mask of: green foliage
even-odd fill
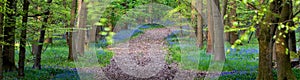
[[[65,79],[78,78],[77,76],[76,78],[77,74],[76,72],[69,69],[63,69],[59,68],[51,67],[42,68],[41,70],[33,69],[29,67],[27,67],[25,68],[25,72],[26,76],[25,74],[24,78],[20,78],[16,77],[18,75],[17,72],[8,72],[3,74],[4,78],[2,79],[7,80],[42,80],[40,79],[46,80],[55,78],[56,75],[64,73],[74,74],[75,76],[69,77]]]
[[[110,61],[114,54],[112,51],[106,50],[100,50],[97,54],[98,61],[100,65],[101,66],[105,66],[111,63],[110,62]]]

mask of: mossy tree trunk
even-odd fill
[[[261,23],[260,22],[258,32],[259,50],[259,66],[257,80],[273,80],[272,65],[272,57],[273,45],[274,41],[273,37],[275,33],[275,25],[272,25]],[[263,21],[267,23],[270,23],[277,22],[277,19],[273,17],[274,15],[270,13],[269,13],[264,16],[266,16]],[[270,5],[270,9],[269,10],[273,12],[277,11],[279,5],[277,3],[276,5],[277,1],[278,0],[274,0]]]
[[[296,78],[292,71],[290,60],[290,51],[287,49],[289,48],[288,41],[290,39],[284,36],[288,36],[289,33],[285,33],[286,27],[288,27],[288,26],[278,29],[278,30],[276,34],[277,38],[276,43],[276,51],[278,67],[278,71],[277,76],[278,76],[278,80],[296,80]],[[281,5],[283,5],[281,10],[279,23],[284,22],[283,25],[290,25],[292,22],[287,21],[292,18],[292,16],[291,14],[293,13],[292,8],[292,0],[283,0],[283,2],[281,0],[277,0],[281,2],[282,2]],[[278,27],[280,28],[279,25]],[[280,35],[281,34],[283,35]]]

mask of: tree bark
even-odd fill
[[[78,24],[78,28],[86,28],[86,12],[85,14],[86,10],[86,6],[84,0],[79,0],[78,5],[78,10],[79,8],[78,13],[79,17],[78,18],[78,22],[79,20]],[[78,42],[75,44],[77,44],[76,47],[77,52],[75,52],[80,54],[78,55],[82,55],[84,54],[85,44],[85,30],[83,30],[79,29],[78,32],[77,39],[78,37]]]
[[[213,7],[213,11],[214,27],[214,31],[213,29],[214,35],[214,39],[213,37],[214,41],[213,40],[214,47],[213,51],[214,53],[214,60],[217,61],[225,61],[225,57],[224,42],[225,38],[224,40],[224,28],[223,19],[221,15],[220,4],[219,0],[214,0]]]
[[[207,54],[212,54],[214,49],[212,48],[214,48],[213,44],[214,42],[214,38],[213,40],[214,36],[214,33],[213,35],[214,27],[213,16],[212,12],[213,14],[212,9],[212,5],[210,4],[212,4],[211,0],[207,0],[207,9],[208,15],[207,13],[208,17],[207,19],[208,21],[208,34],[207,47],[207,51],[206,49]]]
[[[36,58],[34,62],[33,68],[37,69],[41,69],[41,55],[43,47],[44,39],[45,41],[46,24],[47,24],[50,12],[48,8],[47,11],[46,16],[43,20],[44,24],[43,22],[40,33],[39,42],[37,53],[36,55],[35,53],[35,58]],[[49,5],[52,1],[53,0],[47,0],[47,2]]]
[[[197,20],[197,32],[196,30],[197,34],[197,46],[201,48],[203,47],[203,26],[202,28],[203,22],[202,15],[201,14],[203,5],[202,7],[202,0],[197,4],[195,5],[198,7]]]
[[[286,50],[289,48],[288,42],[289,38],[285,38],[284,35],[287,35],[288,37],[288,33],[285,33],[286,28],[284,28],[282,29],[277,31],[276,36],[278,36],[278,42],[280,43],[276,43],[276,49],[278,68],[277,67],[278,71],[277,77],[278,75],[278,80],[296,80],[296,78],[292,71],[290,60],[290,52]],[[282,8],[280,15],[280,20],[278,21],[283,22],[285,22],[286,23],[283,23],[284,25],[289,24],[291,24],[291,22],[286,22],[284,21],[286,21],[292,18],[291,12],[292,13],[293,13],[292,6],[292,0],[286,0],[280,5],[283,5]],[[282,33],[282,35],[279,34]]]
[[[237,2],[233,1],[229,4],[233,6],[234,7],[230,9],[231,11],[230,12],[230,16],[229,14],[230,18],[229,16],[230,21],[229,25],[231,26],[231,29],[237,28],[238,27],[232,24],[237,21],[236,20],[235,18],[237,17],[236,10],[236,6],[237,8],[236,3]],[[231,32],[229,33],[230,35],[230,44],[232,44],[233,45],[238,38],[238,34],[236,30],[235,32]]]
[[[224,17],[227,13],[228,8],[227,10],[228,3],[228,0],[224,0],[223,8],[222,10],[222,14]],[[230,42],[230,33],[226,32],[225,35],[225,37],[224,37],[227,42]],[[229,19],[228,17],[223,21],[224,25],[229,25],[230,24]],[[226,29],[226,28],[225,27],[225,29]]]
[[[27,32],[26,34],[27,29],[28,13],[29,4],[28,0],[23,0],[24,4],[23,2],[23,11],[25,14],[23,16],[22,20],[23,28],[24,28],[21,32],[20,46],[19,49],[20,47],[19,51],[20,49],[19,53],[20,51],[19,56],[19,63],[18,76],[24,77],[25,73],[24,75],[24,69],[25,61],[24,63],[25,59],[26,47],[26,36]]]
[[[73,32],[72,34],[73,29],[71,29],[71,32],[68,32],[67,40],[68,44],[69,50],[68,60],[73,61],[76,59],[74,55],[75,54],[73,50],[74,48],[72,44],[73,42],[73,37],[72,39],[73,35]],[[77,8],[77,0],[73,0],[72,3],[71,12],[70,16],[71,14],[70,27],[68,28],[74,28],[75,27],[74,23],[75,24],[76,8],[77,10],[76,6]]]
[[[3,48],[4,49],[3,54],[3,70],[6,71],[14,71],[16,70],[15,59],[14,57],[15,53],[14,48],[15,48],[14,44],[15,46],[15,28],[16,22],[15,17],[16,7],[16,1],[14,0],[11,0],[7,1],[8,8],[15,12],[6,11],[8,12],[5,14],[7,14],[7,18],[5,18],[6,24],[4,28],[4,41],[9,44],[8,45],[4,45]]]
[[[272,65],[272,57],[273,45],[274,41],[273,37],[275,33],[275,25],[272,25],[260,23],[259,26],[260,27],[258,32],[259,32],[258,36],[259,46],[259,66],[257,80],[273,80]],[[262,21],[268,23],[277,22],[276,20],[278,19],[274,18],[272,14],[266,14],[266,18]],[[277,8],[278,10],[278,4],[277,6],[276,1],[274,1],[270,4],[270,8],[269,10],[273,12],[274,10],[275,12]]]

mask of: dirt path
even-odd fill
[[[107,47],[115,53],[114,57],[111,60],[110,64],[107,66],[101,69],[97,68],[92,68],[82,69],[85,71],[93,72],[98,74],[96,79],[103,80],[103,79],[116,80],[191,80],[194,76],[195,73],[192,71],[179,70],[178,65],[177,63],[167,64],[165,61],[165,56],[167,55],[168,51],[168,46],[164,39],[165,38],[173,31],[168,28],[157,28],[159,29],[155,29],[147,30],[142,34],[135,38],[128,41],[124,43],[120,43]],[[106,78],[102,77],[106,76]]]
[[[144,34],[142,34],[136,38],[130,40],[126,43],[114,45],[115,46],[110,46],[110,48],[114,53],[115,51],[115,55],[111,61],[111,64],[104,68],[103,67],[103,71],[108,78],[108,79],[119,80],[123,79],[124,80],[158,80],[158,79],[162,80],[173,79],[176,74],[177,70],[176,68],[177,68],[175,64],[171,65],[167,65],[165,61],[165,56],[168,52],[167,51],[167,46],[165,43],[164,38],[168,36],[171,32],[171,30],[167,28],[160,28],[158,29],[153,29],[145,31]]]

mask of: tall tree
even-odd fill
[[[237,27],[238,26],[233,23],[237,23],[236,20],[237,15],[236,12],[237,7],[236,2],[237,1],[231,1],[230,4],[232,7],[230,10],[230,14],[229,17],[230,15],[229,21],[230,19],[229,23],[229,27],[230,25],[232,29],[237,28]],[[230,34],[230,38],[229,41],[230,39],[230,44],[234,44],[235,42],[238,38],[238,33],[235,31],[233,32],[228,33]]]
[[[212,4],[213,5],[212,7],[214,23],[214,28],[213,32],[214,32],[213,40],[214,38],[213,42],[214,46],[213,44],[214,48],[213,50],[214,56],[214,60],[219,61],[225,61],[225,57],[224,42],[224,30],[223,17],[221,15],[220,4],[219,0],[214,0]]]
[[[293,14],[292,5],[292,0],[282,0],[284,1],[279,0],[275,0],[274,2],[281,3],[280,5],[281,7],[280,17],[279,21],[282,25],[276,26],[279,28],[276,32],[277,39],[276,42],[276,54],[278,66],[278,80],[296,80],[296,78],[292,71],[291,67],[290,58],[290,51],[286,50],[289,48],[289,42],[288,44],[289,38],[283,37],[289,34],[284,32],[289,29],[287,27],[291,26],[292,22],[285,22],[287,21],[291,19],[292,19]],[[286,27],[283,27],[283,25],[287,25]],[[281,34],[283,35],[280,35]]]
[[[197,17],[197,29],[196,27],[197,31],[196,30],[197,34],[197,47],[198,45],[201,49],[203,46],[203,26],[202,28],[203,23],[203,19],[201,13],[202,15],[201,11],[202,12],[203,3],[202,5],[203,0],[202,0],[200,1],[198,2],[200,3],[196,3],[196,7],[198,7],[198,8],[197,12],[198,10]]]
[[[20,51],[19,56],[19,61],[18,65],[19,63],[18,75],[23,77],[24,75],[24,68],[25,62],[24,64],[25,59],[25,55],[26,49],[25,50],[26,44],[26,36],[27,32],[26,34],[27,29],[28,13],[29,4],[28,0],[23,0],[23,10],[24,14],[22,20],[23,28],[22,26],[21,34],[20,45],[19,49],[20,47],[19,51],[20,49],[19,53]]]
[[[4,29],[4,42],[8,43],[4,45],[3,48],[4,48],[3,55],[3,67],[4,71],[14,71],[16,70],[15,59],[14,57],[15,53],[15,48],[14,50],[15,46],[14,47],[15,43],[15,31],[16,19],[15,21],[16,17],[15,13],[16,11],[16,0],[8,0],[7,3],[9,11],[6,11],[7,18],[6,16],[5,19],[5,24],[6,22]]]
[[[223,4],[222,8],[223,6],[222,10],[222,14],[224,17],[227,13],[228,8],[227,10],[228,6],[228,0],[224,0],[223,3]],[[224,36],[225,40],[229,42],[230,40],[230,33],[226,32],[228,33],[225,33],[225,38]],[[229,25],[230,21],[229,23],[229,18],[227,18],[223,21],[224,25]]]
[[[36,58],[34,62],[33,68],[37,69],[41,69],[41,55],[43,47],[44,39],[45,41],[46,24],[47,24],[50,13],[50,12],[49,8],[48,8],[45,14],[46,16],[43,20],[43,22],[40,33],[39,39],[38,43],[39,42],[37,53],[35,54],[35,58]],[[52,1],[53,0],[47,0],[47,2],[49,5]]]
[[[86,28],[86,16],[87,18],[86,13],[86,5],[84,1],[85,0],[79,0],[78,3],[78,17],[79,15],[78,20],[78,24],[77,28],[82,28],[80,29],[79,29],[77,33],[78,33],[76,37],[77,39],[76,45],[76,49],[77,51],[75,52],[80,54],[78,55],[83,55],[85,46],[85,30],[81,30],[84,28]],[[109,25],[111,28],[112,30],[112,25],[113,24]]]
[[[67,40],[69,48],[69,54],[68,59],[72,61],[74,61],[75,57],[74,56],[75,53],[73,51],[73,44],[72,46],[73,40],[72,39],[73,35],[72,32],[68,32]],[[75,27],[74,23],[75,25],[75,19],[76,13],[77,7],[76,9],[77,1],[78,0],[72,0],[71,11],[71,18],[69,26],[70,25],[69,29],[70,28],[74,28]],[[72,29],[71,31],[73,31]]]
[[[275,25],[271,25],[267,24],[259,23],[259,28],[258,32],[259,32],[258,36],[259,46],[259,68],[258,73],[257,80],[273,80],[272,67],[272,54],[273,44],[274,40],[273,37],[275,33],[276,27],[275,29]],[[263,21],[268,23],[277,22],[277,19],[273,17],[274,15],[270,13],[269,13],[264,16],[266,16]],[[270,11],[274,13],[277,13],[274,11],[278,11],[279,7],[278,9],[279,4],[276,4],[278,0],[274,0],[276,1],[271,2],[269,10]],[[268,4],[263,2],[265,1],[262,0],[261,0],[261,4]]]
[[[214,29],[214,23],[213,19],[212,4],[211,6],[212,2],[211,0],[207,0],[207,16],[208,14],[207,18],[208,24],[207,22],[208,26],[208,32],[207,37],[208,35],[207,44],[207,51],[206,49],[207,54],[212,54],[214,49],[213,50],[214,47],[213,45],[214,41],[213,37],[214,39],[214,33],[213,35]]]

